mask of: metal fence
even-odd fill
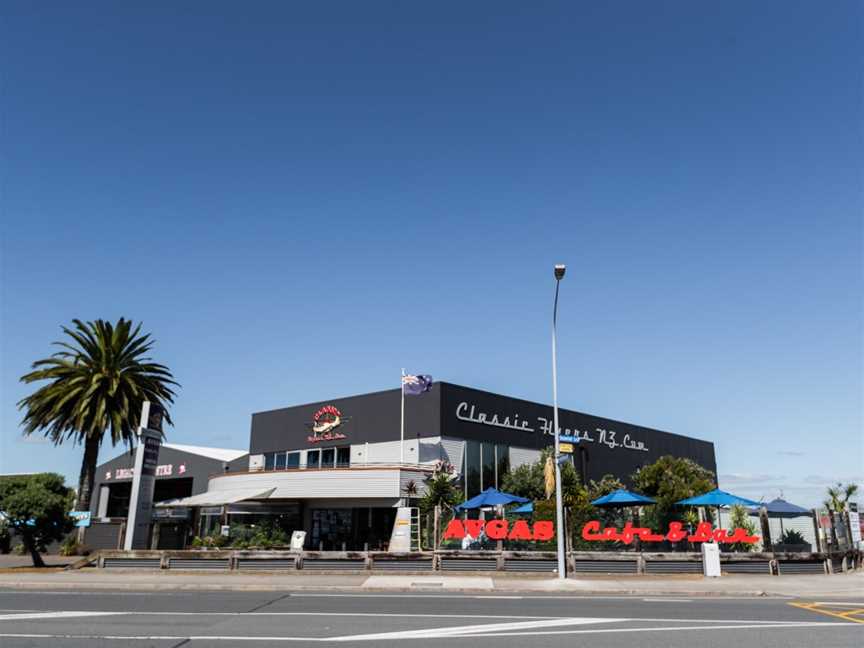
[[[262,571],[307,571],[345,573],[374,572],[421,574],[435,572],[499,572],[542,575],[554,574],[557,570],[556,555],[552,552],[468,551],[449,551],[402,553],[370,552],[296,552],[276,550],[151,550],[132,551],[102,550],[74,564],[71,568],[91,566],[108,569],[140,569]],[[567,557],[567,572],[575,577],[592,574],[629,575],[702,574],[702,553],[596,552],[568,552]],[[858,554],[845,556],[819,554],[743,553],[723,553],[721,557],[721,571],[730,574],[774,574],[837,573],[861,567]]]

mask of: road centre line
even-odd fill
[[[685,599],[663,598],[643,598],[642,601],[645,602],[662,602],[689,603],[694,601],[691,599]]]

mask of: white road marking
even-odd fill
[[[43,611],[41,612],[33,612],[6,614],[0,615],[0,621],[9,621],[39,619],[61,619],[96,616],[113,616],[127,614],[123,612],[87,611]]]
[[[839,607],[848,607],[855,608],[864,607],[864,602],[860,602],[856,603],[852,602],[815,602],[814,605],[828,606]]]
[[[622,633],[637,632],[664,632],[697,630],[701,631],[714,630],[761,629],[769,628],[776,629],[797,629],[803,627],[831,627],[842,626],[850,628],[857,627],[853,622],[804,622],[796,623],[745,624],[706,626],[697,626],[649,627],[635,628],[631,627],[625,628],[577,630],[543,631],[533,632],[528,636],[543,635],[590,634]],[[525,636],[519,633],[492,633],[481,636],[490,637]]]
[[[243,636],[193,635],[186,636],[178,635],[152,635],[146,636],[124,635],[95,635],[16,633],[0,633],[0,638],[61,639],[144,641],[173,640],[243,642],[265,641],[270,642],[326,642],[334,639],[318,637],[305,638],[301,637],[265,636],[254,637]],[[711,629],[726,630],[757,628],[794,629],[802,627],[838,627],[855,628],[857,624],[842,622],[811,622],[813,623],[790,624],[779,623],[768,625],[736,625],[664,627],[630,628],[605,628],[555,631],[546,631],[535,633],[495,633],[485,634],[471,633],[461,636],[472,638],[519,636],[525,637],[537,634],[549,635],[560,634],[600,634],[632,632],[661,631],[665,632],[698,630],[702,631]],[[353,640],[348,637],[339,640],[343,642]],[[459,634],[448,638],[459,637]]]
[[[572,617],[551,619],[492,624],[483,624],[467,626],[445,627],[430,628],[418,630],[397,631],[359,635],[353,635],[330,637],[329,641],[341,641],[395,640],[404,639],[484,636],[488,633],[503,632],[509,634],[516,630],[532,630],[539,628],[621,622],[629,620],[625,618],[613,618]]]
[[[689,603],[694,601],[691,599],[685,599],[663,598],[643,598],[642,601],[647,602],[666,602],[685,603]]]

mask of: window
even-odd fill
[[[276,454],[275,461],[275,470],[284,470],[286,466],[286,453],[281,452]]]
[[[307,468],[319,468],[320,462],[320,450],[308,450],[307,453],[307,460],[306,464]]]
[[[481,491],[495,486],[495,472],[496,468],[494,443],[484,442],[481,445],[481,463],[482,467],[481,480]]]
[[[291,452],[287,454],[286,463],[286,469],[295,469],[299,467],[300,463],[300,452]]]
[[[274,470],[275,462],[275,453],[268,453],[264,455],[265,461],[265,470],[270,471]]]
[[[341,447],[337,448],[336,459],[336,463],[337,467],[348,467],[350,464],[350,447]]]
[[[496,488],[500,489],[505,475],[510,471],[509,446],[505,445],[495,445],[496,457]]]
[[[329,468],[334,466],[335,460],[335,449],[333,448],[322,449],[321,460],[321,468]]]
[[[475,441],[465,441],[465,468],[464,472],[465,478],[465,493],[467,499],[478,495],[481,491],[481,468],[480,443]]]

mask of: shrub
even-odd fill
[[[789,529],[784,531],[780,539],[780,544],[795,545],[803,545],[808,544],[802,534],[796,530],[792,529]]]
[[[745,529],[749,535],[757,535],[757,528],[755,523],[751,520],[747,511],[742,505],[733,505],[730,510],[730,518],[729,527],[733,529],[738,528]],[[728,545],[730,550],[736,552],[749,552],[754,550],[757,545],[746,543],[736,543]]]
[[[77,538],[76,535],[70,535],[62,542],[59,552],[61,556],[84,556],[89,555],[90,549],[86,546],[77,542]]]

